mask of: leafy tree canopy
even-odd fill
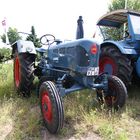
[[[11,44],[20,39],[21,39],[21,35],[20,37],[16,28],[9,27],[7,34],[8,35],[9,43]],[[1,36],[2,42],[6,43],[6,35],[4,34]]]
[[[11,59],[11,50],[8,48],[0,48],[0,63],[6,60],[7,60]]]
[[[41,47],[40,41],[38,37],[37,39],[37,35],[36,35],[34,26],[32,26],[31,29],[31,34],[28,36],[27,36],[26,40],[31,41],[34,43],[35,47]]]
[[[125,2],[126,0],[112,0],[110,5],[108,7],[109,11],[111,11],[119,9],[124,9],[125,7]],[[140,11],[140,0],[127,0],[127,2],[126,6],[127,5],[126,9],[135,10],[136,11]]]

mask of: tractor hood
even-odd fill
[[[67,69],[73,71],[83,73],[83,74],[86,73],[88,68],[91,67],[98,67],[99,55],[99,51],[100,49],[98,44],[95,40],[83,39],[78,39],[80,40],[71,41],[66,43],[62,43],[54,46],[51,46],[48,51],[48,54],[49,60],[53,67],[58,67],[63,69]]]

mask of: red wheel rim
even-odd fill
[[[16,57],[14,67],[14,75],[16,87],[19,87],[20,79],[20,65],[18,57]]]
[[[105,101],[107,105],[112,107],[117,100],[117,90],[112,83],[109,83],[109,95],[105,97]]]
[[[106,98],[105,96],[105,101],[107,105],[112,107],[116,101],[117,98],[114,96],[107,96]]]
[[[42,98],[42,102],[41,106],[42,104],[42,109],[43,115],[45,120],[50,123],[51,121],[52,123],[52,109],[51,100],[50,99],[47,91],[45,91],[44,93],[43,91]]]
[[[110,59],[112,58],[105,56],[107,57],[100,58],[99,65],[100,69],[100,73],[104,72],[108,72],[109,74],[114,75],[116,74],[116,70],[117,68],[116,64],[113,59]]]

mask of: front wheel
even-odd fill
[[[110,75],[109,77],[108,75],[108,89],[107,93],[105,93],[102,91],[98,90],[97,92],[97,96],[98,100],[102,105],[104,103],[108,106],[106,107],[113,108],[115,109],[113,110],[118,110],[118,109],[123,107],[125,105],[127,94],[127,90],[124,84],[118,77]]]
[[[45,125],[49,132],[54,134],[59,132],[61,129],[63,125],[64,117],[63,105],[61,99],[61,98],[55,85],[50,81],[45,81],[47,82],[43,82],[40,87],[39,92],[40,103],[41,109],[42,114]]]

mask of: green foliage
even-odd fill
[[[21,35],[20,37],[16,28],[11,28],[10,26],[7,33],[9,40],[10,45],[11,44],[20,39],[21,39]],[[4,33],[1,37],[2,40],[5,44],[6,42],[6,37]]]
[[[107,122],[108,123],[105,123],[99,127],[98,131],[102,136],[103,134],[103,137],[107,140],[107,139],[110,140],[108,139],[112,140],[115,135],[115,132],[113,126]]]
[[[104,32],[105,39],[117,40],[121,40],[123,36],[123,27],[118,28],[120,29],[116,28],[112,28],[104,27],[102,29],[103,34]]]
[[[31,41],[34,43],[35,47],[41,47],[40,41],[37,37],[37,35],[36,35],[34,26],[32,26],[31,29],[31,35],[30,35],[25,39]]]
[[[109,8],[109,11],[113,11],[119,9],[124,9],[125,7],[125,0],[112,0],[112,3],[110,4],[108,8]]]
[[[124,9],[125,7],[125,2],[126,0],[112,0],[112,2],[109,6],[109,8],[108,6],[109,11],[112,11],[120,9]],[[128,9],[139,11],[140,11],[140,1],[138,0],[127,0],[127,10]]]
[[[132,9],[140,12],[140,1],[138,0],[130,0],[133,2],[129,4],[131,4],[130,7]]]
[[[0,48],[0,62],[4,61],[8,59],[10,59],[11,51],[9,48]]]

